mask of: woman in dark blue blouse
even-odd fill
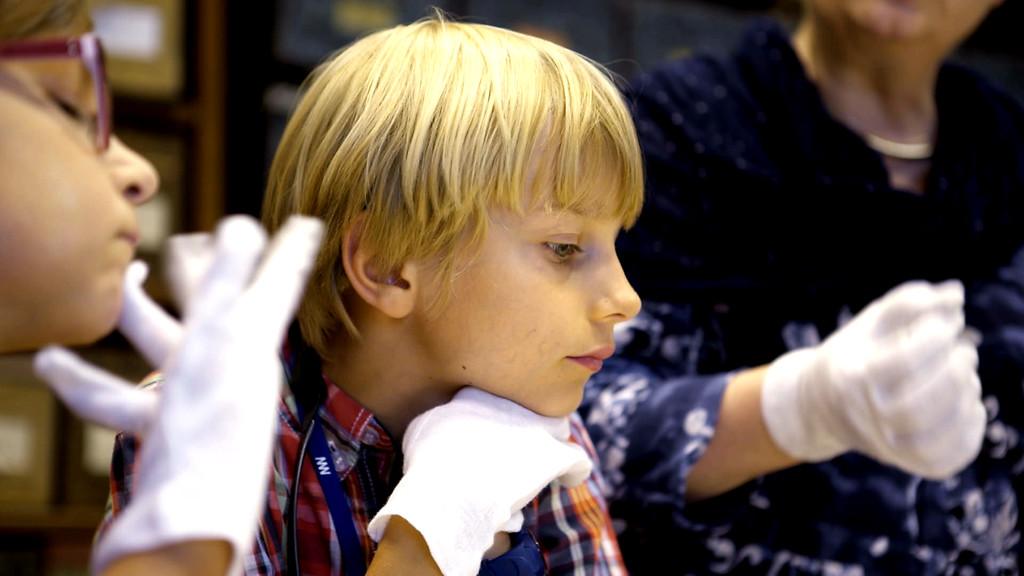
[[[621,352],[593,379],[583,411],[613,487],[613,513],[621,522],[623,551],[633,572],[687,574],[1016,574],[1019,562],[1018,497],[1024,460],[1021,444],[1024,367],[1024,260],[1013,260],[1024,242],[1024,110],[993,84],[944,60],[998,2],[994,0],[805,0],[803,18],[792,37],[772,22],[755,24],[729,59],[700,57],[671,62],[634,82],[631,93],[647,168],[648,200],[639,224],[620,240],[621,259],[645,303],[645,313],[619,334]],[[968,375],[976,365],[982,389],[979,394]]]

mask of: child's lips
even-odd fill
[[[595,373],[601,370],[603,364],[603,360],[592,356],[580,356],[576,357],[569,357],[569,359],[579,364],[585,368]]]
[[[124,230],[119,232],[117,236],[118,238],[127,242],[134,248],[138,247],[139,239],[139,234],[137,231],[129,230]]]
[[[600,371],[603,365],[603,361],[612,356],[615,350],[614,346],[606,345],[595,349],[584,355],[578,356],[570,356],[569,359],[594,372]]]

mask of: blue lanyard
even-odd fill
[[[316,416],[311,427],[309,449],[313,458],[312,463],[323,492],[341,548],[343,573],[347,576],[363,576],[366,572],[365,560],[349,504],[340,484],[320,420]],[[537,544],[525,528],[512,536],[511,549],[502,556],[482,563],[480,572],[482,576],[526,575],[533,576],[546,574],[545,560]],[[302,420],[300,407],[298,419]]]
[[[312,462],[314,470],[320,483],[341,548],[343,573],[347,576],[363,576],[366,572],[365,557],[347,498],[342,489],[320,420],[316,415],[311,428],[310,449],[313,458]],[[299,418],[301,422],[302,417],[300,408]]]

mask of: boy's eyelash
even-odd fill
[[[582,248],[575,244],[554,242],[544,242],[546,248],[551,251],[551,252],[559,262],[564,262],[569,260],[574,256],[583,252]]]

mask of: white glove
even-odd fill
[[[936,285],[923,282],[904,283],[876,301],[817,347],[793,351],[780,357],[768,367],[762,387],[762,411],[769,433],[784,452],[806,461],[823,461],[848,450],[857,450],[880,461],[927,478],[940,479],[958,472],[976,457],[982,442],[986,420],[978,374],[976,346],[965,333],[963,286],[955,280]]]
[[[568,419],[540,416],[513,402],[473,388],[464,388],[448,403],[425,412],[411,422],[403,439],[404,475],[385,505],[369,524],[369,534],[379,543],[391,515],[400,516],[417,529],[424,538],[436,563],[445,576],[472,576],[478,573],[482,559],[497,532],[517,532],[524,522],[521,510],[545,487],[556,480],[568,486],[579,484],[589,476],[593,464],[582,447],[569,442],[570,431]]]
[[[276,427],[276,410],[282,378],[277,351],[298,302],[321,238],[322,224],[311,218],[292,218],[265,252],[266,234],[251,217],[231,217],[218,228],[214,258],[181,325],[148,299],[141,287],[147,271],[143,263],[135,261],[127,271],[120,329],[153,364],[162,368],[165,379],[159,393],[137,389],[133,385],[87,364],[63,348],[48,348],[36,355],[36,370],[74,411],[86,419],[144,437],[135,474],[132,501],[98,542],[92,561],[92,573],[100,573],[109,563],[125,555],[192,540],[226,540],[233,548],[233,559],[229,574],[240,572],[242,555],[251,549],[258,518],[264,507]]]
[[[194,295],[212,264],[215,250],[213,237],[207,233],[191,233],[172,236],[167,242],[164,264],[166,276],[172,296],[179,309],[187,316],[190,304],[195,300]]]

